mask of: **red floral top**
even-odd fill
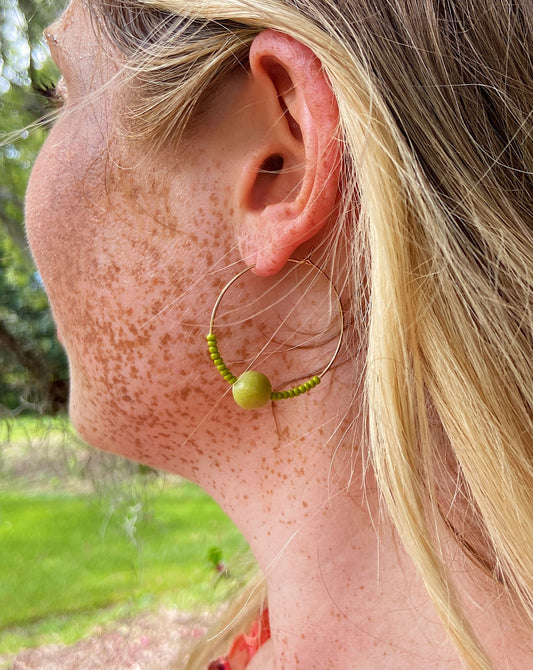
[[[270,637],[270,628],[268,614],[268,609],[265,609],[260,617],[252,625],[248,634],[240,634],[234,641],[228,654],[213,661],[209,665],[207,670],[245,670],[249,662],[259,649]]]

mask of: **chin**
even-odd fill
[[[175,444],[169,445],[162,445],[156,436],[143,429],[122,406],[119,412],[113,405],[113,399],[104,397],[99,405],[89,402],[82,386],[73,385],[70,399],[69,412],[72,425],[81,439],[92,447],[156,468],[176,473],[181,469],[176,467],[175,460],[176,449]]]
[[[88,401],[88,395],[76,382],[72,381],[69,405],[69,414],[72,425],[81,439],[94,448],[124,455],[121,443],[121,431],[117,421],[110,421],[109,409],[96,407]]]
[[[77,403],[73,401],[73,397],[71,393],[69,408],[69,414],[71,423],[79,437],[85,442],[91,446],[98,449],[111,452],[116,451],[116,442],[113,438],[105,440],[100,427],[96,421],[89,419]]]
[[[144,393],[133,387],[124,391],[112,383],[96,385],[83,368],[79,371],[72,365],[69,411],[72,424],[81,439],[97,449],[113,453],[155,468],[195,479],[199,451],[207,443],[212,445],[212,436],[199,428],[210,424],[204,420],[210,417],[212,402],[206,402],[204,384],[187,395],[188,403],[177,404],[176,397],[181,398],[179,391],[172,391],[172,402],[165,402],[163,396],[165,389],[147,387]],[[134,400],[134,392],[141,395],[141,400]],[[131,390],[132,397],[128,397],[127,390]]]

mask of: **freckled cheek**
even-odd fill
[[[183,421],[180,412],[195,406],[211,408],[213,400],[205,397],[205,388],[220,381],[207,353],[205,341],[212,306],[220,289],[221,280],[212,268],[223,262],[231,265],[236,259],[227,257],[228,240],[221,226],[225,206],[213,199],[211,184],[191,189],[192,178],[181,183],[177,199],[147,187],[147,169],[143,169],[142,182],[135,182],[130,172],[113,170],[102,163],[98,149],[87,158],[80,146],[57,137],[43,151],[33,173],[29,199],[30,238],[69,357],[71,367],[73,420],[84,436],[96,446],[107,447],[110,435],[121,433],[139,440],[153,418],[168,412],[172,425],[168,432],[174,434]],[[155,185],[164,183],[159,174],[154,176]]]
[[[100,132],[94,135],[89,126],[81,131],[75,119],[71,118],[66,121],[59,120],[44,144],[33,168],[26,196],[26,227],[30,247],[52,303],[56,302],[55,294],[62,284],[71,283],[75,275],[74,269],[81,247],[91,240],[86,225],[88,203],[100,200],[105,190],[101,173],[103,142]]]
[[[54,238],[58,231],[58,225],[61,221],[58,210],[55,194],[63,194],[68,185],[64,184],[58,192],[59,185],[60,165],[53,150],[49,137],[40,152],[32,170],[26,194],[25,211],[25,217],[26,231],[31,250],[43,280],[47,283],[48,278],[52,276],[54,268],[54,252],[52,248]]]
[[[174,440],[181,430],[186,435],[197,422],[196,411],[208,412],[214,403],[213,397],[206,397],[206,390],[214,386],[216,395],[225,390],[208,354],[205,338],[208,328],[210,312],[219,289],[220,278],[206,274],[201,267],[190,273],[182,264],[183,257],[175,257],[171,264],[162,260],[153,266],[148,260],[117,268],[108,257],[110,271],[102,271],[97,293],[90,289],[90,282],[84,282],[81,300],[72,311],[79,314],[78,325],[73,321],[67,341],[72,374],[72,393],[71,412],[74,423],[84,438],[96,446],[117,450],[133,458],[141,458],[133,448],[132,436],[156,449],[154,434],[146,435],[167,415],[168,429]],[[158,255],[155,249],[149,256],[153,259]]]
[[[173,393],[184,383],[199,351],[204,352],[204,336],[207,331],[209,298],[198,284],[204,280],[202,275],[194,284],[177,275],[175,268],[162,265],[155,267],[147,260],[143,262],[135,256],[136,250],[120,244],[121,251],[129,261],[118,266],[119,257],[107,256],[96,264],[93,273],[78,282],[78,295],[66,295],[60,306],[65,309],[60,316],[64,328],[63,337],[69,355],[74,381],[91,390],[96,396],[115,395],[134,403],[141,402],[149,389],[166,390]]]
[[[90,314],[82,326],[84,332],[72,333],[68,347],[71,366],[72,387],[71,412],[74,423],[82,436],[96,446],[117,450],[133,458],[139,458],[139,454],[133,450],[132,434],[144,443],[148,432],[154,428],[151,421],[159,421],[162,415],[172,417],[170,432],[174,437],[183,418],[179,416],[179,410],[196,404],[194,389],[198,392],[205,388],[208,380],[217,379],[205,346],[205,328],[192,323],[187,310],[183,310],[183,317],[188,323],[180,322],[176,313],[164,313],[149,322],[147,311],[137,313],[132,305],[123,308],[108,299],[98,313],[91,303],[88,308]],[[147,443],[155,446],[153,436]],[[141,294],[141,300],[148,298]]]

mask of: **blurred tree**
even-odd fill
[[[45,93],[58,77],[58,72],[50,59],[42,37],[43,30],[63,8],[58,2],[31,0],[0,0],[0,409],[32,409],[54,413],[64,408],[67,399],[68,373],[65,357],[55,338],[55,330],[42,286],[32,261],[24,233],[23,201],[31,166],[46,135],[51,110]]]

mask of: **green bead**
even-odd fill
[[[233,385],[233,395],[235,400],[238,405],[246,409],[256,409],[264,406],[271,398],[272,389],[270,381],[266,375],[256,371],[247,371],[238,377],[237,381]]]
[[[208,334],[206,337],[206,338],[208,342],[212,342],[212,341],[216,342],[216,336],[213,334]]]

